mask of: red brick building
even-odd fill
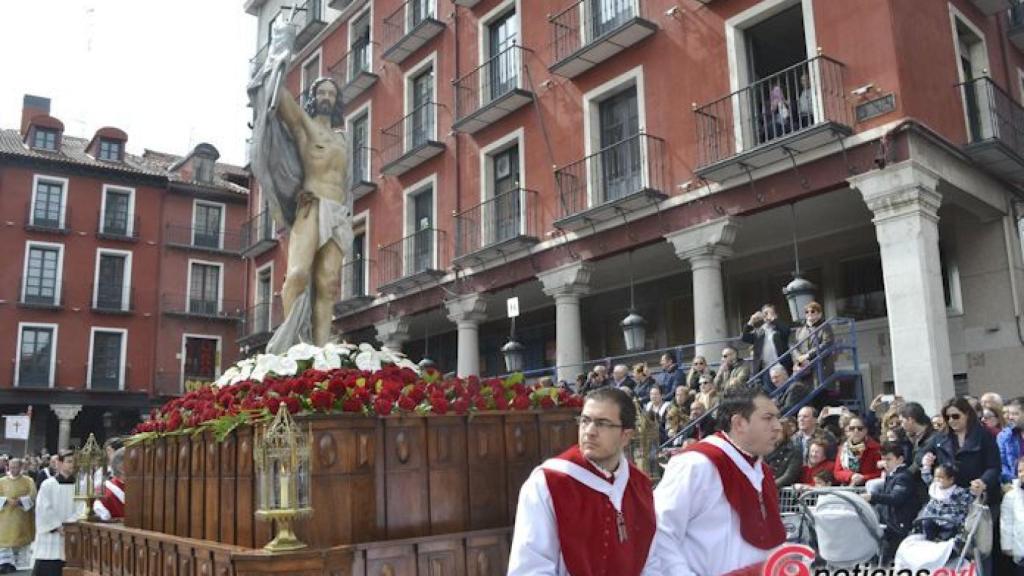
[[[128,135],[116,128],[101,128],[89,140],[65,134],[61,121],[49,115],[49,99],[26,96],[20,129],[0,130],[0,207],[4,252],[0,266],[0,325],[7,327],[0,336],[0,350],[10,366],[0,374],[0,412],[23,413],[33,405],[31,448],[57,449],[58,436],[72,440],[96,431],[98,438],[125,432],[152,407],[196,382],[213,380],[223,364],[237,359],[236,324],[242,307],[244,266],[239,257],[239,232],[247,204],[246,174],[239,168],[217,163],[218,151],[203,143],[183,157],[147,151],[142,157],[125,153]],[[21,441],[6,441],[6,450],[22,451]]]
[[[646,350],[698,343],[696,352],[715,358],[724,338],[737,335],[750,313],[765,301],[787,308],[782,293],[794,267],[793,237],[799,243],[801,273],[815,284],[827,316],[856,319],[860,366],[868,392],[895,391],[922,401],[930,411],[955,391],[1016,391],[1023,361],[1020,177],[1024,176],[1024,12],[1011,0],[919,2],[803,0],[406,0],[307,0],[295,13],[298,44],[287,85],[296,94],[319,75],[332,75],[341,83],[357,178],[357,244],[351,248],[336,325],[353,340],[375,338],[417,356],[427,349],[443,368],[465,373],[502,371],[500,347],[508,337],[504,300],[518,295],[523,313],[516,326],[530,367],[554,366],[568,380],[597,360],[625,352],[620,322],[630,310],[629,284],[636,284],[636,310],[648,321]],[[272,0],[248,0],[246,10],[258,17],[260,47],[252,61],[256,70],[263,61],[270,23],[291,14],[290,4]],[[280,249],[257,256],[257,267],[274,260],[271,299],[282,276]]]

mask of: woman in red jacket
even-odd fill
[[[868,436],[864,421],[859,417],[855,416],[848,421],[846,428],[846,438],[837,451],[833,474],[838,485],[863,486],[867,480],[881,477],[881,469],[877,466],[881,458],[879,444]]]
[[[813,487],[815,483],[814,479],[817,474],[823,470],[834,471],[834,462],[827,459],[828,443],[824,438],[815,438],[811,442],[808,452],[807,464],[803,467],[801,483],[808,487]]]

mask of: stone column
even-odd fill
[[[58,451],[68,449],[70,442],[70,431],[72,422],[82,409],[82,405],[61,405],[52,405],[51,408],[58,418],[59,422]]]
[[[394,351],[401,351],[402,345],[410,339],[409,329],[410,325],[408,318],[403,317],[386,320],[375,324],[378,341],[385,347]]]
[[[457,356],[457,376],[463,378],[472,375],[479,376],[480,360],[479,340],[478,335],[479,323],[486,319],[486,309],[487,301],[483,293],[473,293],[459,296],[446,302],[449,319],[456,323],[458,343]]]
[[[874,216],[873,221],[880,250],[892,354],[894,380],[897,394],[921,403],[928,414],[937,413],[945,400],[953,396],[954,390],[946,309],[942,285],[938,238],[938,212],[942,197],[936,190],[939,177],[928,169],[911,160],[850,178],[849,183],[859,191]]]
[[[584,352],[580,311],[580,298],[590,293],[589,281],[594,266],[590,262],[580,261],[561,266],[538,274],[538,278],[542,283],[545,294],[554,298],[556,309],[556,363],[558,380],[574,383],[576,374],[584,372]]]
[[[666,239],[673,245],[676,255],[688,264],[692,272],[694,319],[694,341],[697,345],[694,354],[705,356],[709,362],[716,362],[725,343],[718,342],[730,336],[726,321],[724,288],[721,271],[722,261],[732,255],[732,246],[740,222],[731,216],[695,225],[666,235]]]

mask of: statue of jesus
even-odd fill
[[[274,26],[270,54],[261,76],[270,76],[267,84],[254,82],[251,88],[256,116],[252,147],[252,169],[277,218],[290,228],[286,277],[282,292],[285,321],[275,332],[267,346],[267,353],[282,353],[296,343],[308,342],[321,347],[330,339],[333,307],[340,290],[340,275],[345,253],[352,241],[349,171],[349,147],[344,131],[337,128],[342,122],[341,90],[332,78],[322,77],[312,82],[305,96],[305,106],[301,107],[283,85],[282,80],[290,54],[290,21]]]

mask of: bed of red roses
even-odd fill
[[[435,370],[429,369],[420,374],[407,367],[387,365],[373,371],[349,367],[326,370],[308,368],[294,376],[269,376],[261,380],[244,380],[227,385],[202,388],[170,401],[158,410],[153,410],[150,419],[135,428],[136,441],[164,434],[182,434],[213,429],[220,440],[237,426],[265,420],[284,406],[291,414],[309,413],[318,414],[347,413],[368,416],[465,414],[490,411],[545,409],[582,406],[582,398],[564,389],[526,384],[522,374],[514,374],[504,378],[444,378]]]

